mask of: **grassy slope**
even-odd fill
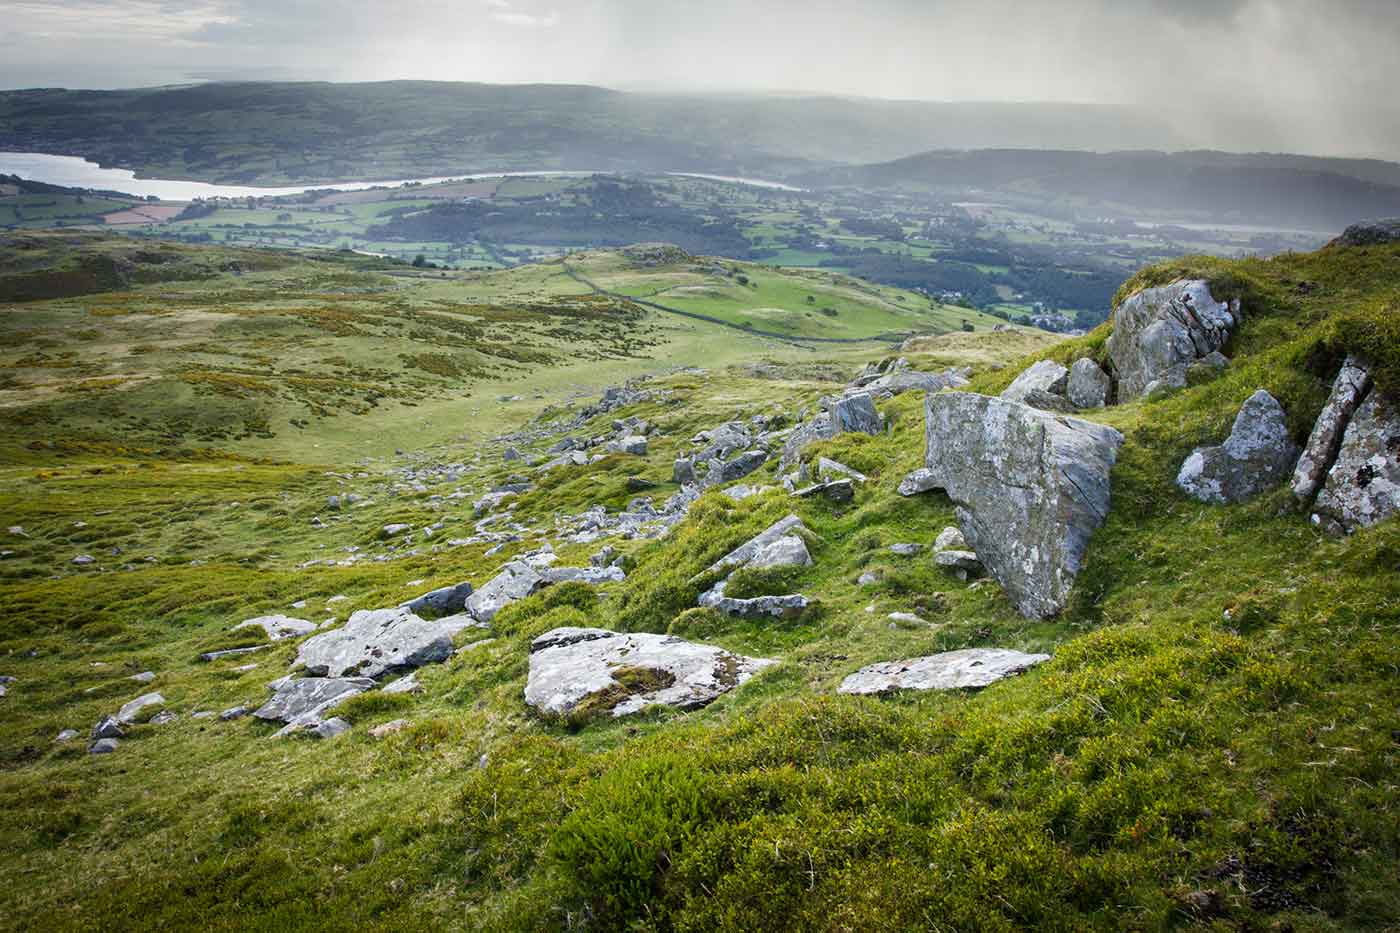
[[[845,929],[1165,928],[1200,920],[1223,928],[1325,930],[1393,927],[1400,919],[1393,865],[1400,854],[1395,788],[1400,532],[1394,521],[1338,542],[1318,537],[1278,493],[1243,506],[1203,507],[1173,489],[1175,467],[1194,444],[1220,440],[1241,401],[1260,385],[1280,396],[1300,437],[1321,405],[1336,352],[1375,339],[1396,301],[1400,250],[1338,251],[1241,264],[1187,263],[1246,299],[1249,315],[1231,350],[1237,362],[1216,381],[1103,413],[1127,438],[1114,479],[1114,511],[1096,537],[1072,607],[1053,623],[1020,620],[993,584],[967,585],[940,576],[926,558],[895,559],[884,545],[931,539],[953,516],[943,497],[897,498],[893,486],[920,461],[923,416],[914,393],[883,405],[892,433],[838,438],[819,449],[873,476],[848,507],[769,494],[736,505],[712,492],[669,539],[627,543],[630,577],[600,600],[584,587],[559,587],[501,613],[495,639],[422,674],[423,697],[360,699],[345,709],[356,731],[332,743],[272,742],[254,722],[180,722],[139,731],[116,755],[95,759],[49,740],[63,726],[83,727],[142,689],[122,678],[145,667],[180,712],[257,700],[292,649],[262,655],[252,673],[192,662],[197,650],[230,643],[229,623],[308,597],[307,617],[381,604],[462,577],[481,583],[494,564],[469,547],[351,568],[290,569],[319,544],[368,543],[379,522],[439,515],[428,495],[389,498],[358,479],[375,504],[333,519],[329,536],[311,537],[304,524],[340,481],[302,468],[171,464],[145,485],[139,467],[96,463],[12,473],[3,503],[53,555],[112,541],[100,521],[136,521],[161,561],[139,572],[5,580],[4,673],[19,677],[0,707],[0,838],[7,923],[52,928],[212,927],[567,928],[591,913],[598,928]],[[673,632],[784,662],[709,708],[568,728],[529,717],[520,701],[530,637],[564,623]],[[680,402],[636,407],[665,430],[648,458],[559,470],[517,509],[536,528],[556,510],[623,501],[628,474],[664,481],[682,439],[719,420],[807,403],[831,384],[719,372],[666,379]],[[790,579],[747,578],[749,589],[798,587],[823,605],[802,621],[745,624],[693,610],[697,573],[721,553],[792,508],[815,533],[815,566]],[[1054,650],[1054,662],[980,693],[871,699],[833,696],[842,675],[872,661],[972,645]],[[994,369],[985,344],[977,388],[996,390],[1019,368]],[[1061,359],[1101,351],[1102,332],[1048,351]],[[228,553],[191,568],[191,541],[212,539]],[[506,472],[489,460],[462,485],[479,491]],[[375,742],[366,727],[403,716],[409,730]],[[891,610],[918,610],[931,626],[891,626]],[[853,579],[871,567],[886,573],[874,590],[859,591]],[[564,563],[582,561],[588,548],[561,548]]]

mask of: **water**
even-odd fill
[[[379,187],[394,188],[410,183],[429,184],[451,181],[524,176],[562,176],[579,177],[608,173],[588,171],[536,170],[482,173],[402,180],[345,182],[279,187],[224,185],[201,182],[157,179],[137,179],[133,170],[106,168],[80,157],[26,152],[0,152],[0,174],[17,175],[28,180],[69,187],[118,191],[142,197],[154,196],[162,200],[185,201],[201,198],[273,197],[300,194],[308,190],[356,191]],[[672,173],[782,190],[801,190],[775,182],[752,179],[684,173]]]

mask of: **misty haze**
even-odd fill
[[[1400,930],[1400,731],[1400,7],[1392,0],[873,0],[867,3],[638,0],[283,0],[16,0],[0,9],[0,833],[0,930],[1166,930]]]

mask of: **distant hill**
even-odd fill
[[[476,169],[579,169],[783,174],[826,164],[883,161],[939,147],[1053,146],[1097,149],[1180,145],[1164,121],[1127,108],[1095,105],[1022,103],[946,103],[818,97],[646,95],[578,85],[495,85],[442,82],[399,81],[355,84],[309,83],[234,83],[113,91],[41,89],[0,92],[0,149],[74,154],[156,176],[176,176],[228,183],[308,182],[425,176]]]
[[[1186,214],[1197,213],[1216,221],[1287,226],[1323,230],[1340,229],[1356,217],[1400,214],[1400,164],[1374,160],[1353,160],[1270,154],[1235,154],[1207,151],[1168,153],[1152,151],[1095,152],[1002,149],[975,151],[933,151],[885,163],[827,169],[806,174],[799,181],[810,186],[907,187],[964,192],[973,189],[1001,190],[1041,198],[1069,198],[1082,205],[1098,204]]]

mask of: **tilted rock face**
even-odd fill
[[[1335,380],[1328,400],[1317,420],[1295,468],[1291,484],[1294,495],[1302,501],[1311,500],[1323,485],[1339,451],[1345,431],[1356,410],[1371,387],[1371,377],[1364,365],[1354,358],[1348,356]]]
[[[252,714],[257,718],[291,724],[314,720],[323,712],[374,686],[374,681],[366,678],[313,677],[287,680],[279,683],[272,697]]]
[[[1066,390],[1069,401],[1078,408],[1088,409],[1104,407],[1107,403],[1111,385],[1110,378],[1097,363],[1087,358],[1080,358],[1070,367]]]
[[[904,661],[884,662],[868,666],[845,678],[839,688],[838,693],[863,695],[885,693],[899,690],[939,690],[981,688],[1050,659],[1050,655],[1025,653],[1004,649],[963,649]]]
[[[1076,418],[1051,414],[1012,401],[953,391],[931,396],[926,401],[926,463],[934,487],[944,489],[957,505],[958,523],[967,541],[1022,614],[1034,618],[1052,617],[1065,606],[1091,536],[1107,516],[1110,498],[1109,476],[1123,438],[1117,430]]]
[[[1199,280],[1179,280],[1163,287],[1144,289],[1123,302],[1113,315],[1113,332],[1107,340],[1107,348],[1117,380],[1117,397],[1120,402],[1132,401],[1159,387],[1184,387],[1188,368],[1198,359],[1220,349],[1238,324],[1238,307],[1218,302],[1211,295],[1206,282]]]
[[[473,592],[472,583],[462,582],[457,584],[435,589],[403,604],[410,611],[421,616],[430,617],[455,614],[464,611],[467,599]]]
[[[732,654],[720,648],[692,643],[676,637],[641,633],[621,634],[599,629],[563,628],[545,633],[532,641],[525,700],[528,705],[548,715],[566,715],[589,698],[604,693],[603,700],[617,699],[605,705],[614,717],[635,713],[648,706],[660,704],[688,710],[703,706],[752,677],[756,672],[777,662]],[[613,673],[624,670],[637,677],[618,680]]]
[[[1282,482],[1294,467],[1299,451],[1289,436],[1284,410],[1273,396],[1261,389],[1255,392],[1244,404],[1237,415],[1230,435],[1223,445],[1197,448],[1184,460],[1175,482],[1188,495],[1201,501],[1215,503],[1235,503],[1245,501]]]
[[[1400,406],[1373,387],[1347,426],[1338,454],[1327,475],[1326,482],[1314,505],[1316,520],[1334,530],[1353,531],[1400,513]]]
[[[748,564],[763,549],[781,539],[790,536],[794,531],[806,529],[799,516],[790,514],[729,553],[708,568],[707,573],[714,573]]]
[[[795,535],[785,535],[758,549],[747,565],[753,568],[760,569],[795,566],[810,566],[813,562],[809,552],[803,540]]]
[[[522,561],[512,561],[504,566],[494,578],[468,597],[466,603],[466,611],[482,623],[489,622],[501,609],[515,601],[528,597],[544,584],[544,580],[534,568]]]
[[[820,440],[831,439],[842,433],[857,432],[875,435],[884,430],[884,424],[874,403],[874,397],[868,392],[863,391],[843,396],[832,404],[831,409],[798,426],[785,441],[779,465],[784,469],[799,458],[803,449],[810,444]]]
[[[1002,398],[1013,401],[1025,402],[1028,395],[1033,389],[1056,395],[1064,395],[1070,371],[1059,363],[1049,360],[1040,360],[1023,371],[1001,394]]]
[[[353,613],[344,627],[317,635],[300,645],[296,661],[313,677],[340,677],[348,675],[376,678],[390,672],[445,661],[452,653],[454,636],[464,629],[478,624],[470,615],[462,614],[431,621],[422,619],[403,606],[389,609],[363,610]]]

